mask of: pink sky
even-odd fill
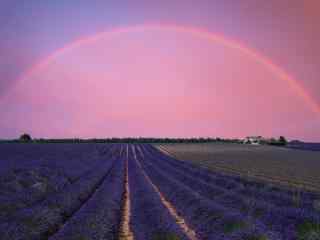
[[[320,141],[320,116],[312,110],[312,106],[289,84],[267,66],[238,50],[186,32],[178,32],[167,29],[149,29],[145,31],[130,31],[111,37],[106,34],[95,40],[82,44],[56,56],[50,63],[19,81],[21,75],[60,49],[70,45],[78,39],[84,39],[105,31],[155,22],[200,28],[238,42],[268,58],[277,66],[293,76],[298,84],[316,105],[320,106],[320,75],[319,71],[320,53],[320,31],[316,23],[320,21],[319,1],[283,0],[258,1],[254,0],[225,1],[211,0],[199,0],[196,5],[193,1],[165,0],[157,2],[139,0],[134,3],[111,0],[107,2],[98,0],[90,1],[79,0],[44,2],[30,0],[26,6],[15,0],[0,2],[0,111],[0,138],[15,138],[25,131],[36,137],[124,137],[128,136],[179,137],[241,137],[249,135],[279,136],[279,135],[311,141]]]
[[[107,33],[96,40],[85,43],[66,51],[54,58],[46,65],[18,83],[0,103],[1,109],[5,109],[1,123],[5,127],[15,126],[17,133],[26,131],[40,137],[92,137],[135,136],[176,137],[205,136],[242,137],[248,135],[258,135],[273,136],[284,135],[293,138],[303,133],[305,137],[311,139],[314,135],[314,130],[305,129],[305,122],[320,118],[312,110],[309,104],[285,81],[278,75],[252,57],[248,56],[239,50],[224,46],[221,42],[214,42],[186,32],[182,33],[163,27],[163,29],[147,29],[143,31],[130,31],[110,37]]]

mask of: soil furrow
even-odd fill
[[[127,147],[127,156],[125,168],[125,190],[123,200],[122,215],[121,226],[120,224],[119,239],[122,240],[134,240],[132,231],[131,233],[130,224],[130,211],[131,213],[130,206],[130,191],[129,186],[128,167],[128,154],[129,156],[128,149],[128,145]]]

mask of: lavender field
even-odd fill
[[[320,239],[320,200],[316,192],[284,187],[236,175],[226,174],[221,171],[213,171],[190,162],[178,160],[171,156],[174,148],[166,146],[157,147],[147,144],[1,144],[0,149],[1,176],[0,181],[0,239],[8,240],[67,239],[82,240],[99,239],[162,240],[230,240],[303,240]]]
[[[301,146],[294,148],[290,147],[277,147],[265,145],[252,145],[236,144],[214,143],[206,143],[204,144],[168,144],[156,145],[160,150],[178,159],[208,168],[216,171],[234,174],[247,178],[251,178],[268,182],[273,183],[316,191],[320,191],[320,152],[310,148],[319,144],[304,145],[309,147],[302,148]]]

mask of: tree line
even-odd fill
[[[21,135],[18,139],[8,140],[0,140],[0,142],[5,142],[28,143],[210,143],[214,142],[229,143],[243,143],[243,139],[229,139],[217,137],[213,138],[214,137],[209,137],[205,138],[203,137],[195,138],[197,137],[187,138],[157,138],[141,137],[133,138],[135,137],[122,138],[118,138],[114,137],[110,138],[92,138],[88,139],[74,138],[48,139],[40,138],[33,138],[28,134],[26,133]],[[286,145],[287,141],[282,135],[279,139],[271,139],[273,140],[268,142],[264,142],[261,144],[274,145],[280,145],[278,146]]]
[[[120,138],[116,137],[108,138],[91,138],[87,139],[77,138],[65,138],[57,139],[59,138],[54,139],[46,138],[33,138],[27,133],[21,135],[18,139],[8,140],[0,140],[1,142],[5,142],[34,143],[201,143],[218,142],[239,143],[243,140],[237,139],[233,139],[215,138],[209,137],[205,138],[201,137],[197,138],[196,137],[188,138],[164,138],[142,137],[136,137],[138,138],[132,137]]]

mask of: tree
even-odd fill
[[[32,139],[30,135],[25,133],[21,135],[19,139],[20,141],[27,142],[32,141]]]
[[[284,136],[280,136],[278,141],[280,141],[278,142],[282,145],[286,145],[287,143],[287,141],[285,137]]]

